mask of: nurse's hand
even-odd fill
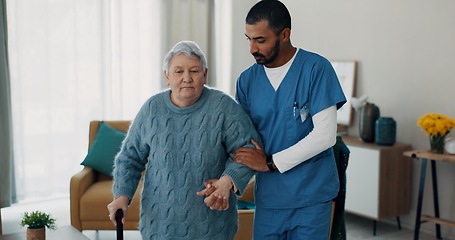
[[[264,172],[270,171],[266,163],[266,156],[263,150],[258,143],[251,139],[251,143],[256,147],[254,148],[250,148],[244,147],[240,148],[235,152],[233,160],[234,162],[242,164],[248,166],[248,167],[257,171]]]
[[[211,195],[211,194],[217,190],[217,189],[214,184],[219,179],[210,179],[206,181],[205,180],[204,185],[205,189],[202,190],[196,193],[198,196],[202,196],[207,197]]]

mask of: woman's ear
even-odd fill
[[[204,84],[208,83],[207,82],[208,72],[208,68],[206,68],[204,72]]]
[[[163,72],[166,82],[166,85],[169,86],[170,86],[169,79],[169,75],[168,77],[167,73],[165,69]]]

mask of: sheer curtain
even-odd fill
[[[215,50],[215,38],[218,39],[218,37],[215,33],[215,28],[214,19],[218,19],[219,15],[215,17],[215,0],[162,0],[163,19],[162,24],[163,32],[162,30],[163,49],[170,49],[173,45],[182,40],[188,40],[195,41],[206,55],[208,63],[208,85],[214,87],[218,87],[216,61],[217,63],[217,53]]]
[[[183,40],[191,40],[197,42],[206,55],[209,68],[208,85],[215,87],[231,95],[234,93],[235,79],[231,74],[232,68],[231,64],[232,60],[232,22],[233,14],[232,10],[234,1],[218,0],[161,0],[162,11],[163,13],[162,20],[162,45],[163,49],[169,49],[177,42]]]
[[[152,0],[7,0],[10,65],[15,164],[15,170],[18,200],[27,200],[39,197],[64,196],[69,194],[69,181],[72,175],[83,168],[80,165],[87,152],[89,121],[95,119],[117,120],[133,118],[145,100],[162,89],[162,78],[161,63],[162,59],[161,16],[161,1]]]
[[[235,82],[237,76],[233,76],[232,71],[232,44],[233,46],[232,37],[233,39],[232,33],[233,3],[232,1],[219,0],[215,0],[214,8],[215,16],[214,20],[215,24],[215,51],[216,54],[211,56],[216,60],[216,81],[215,86],[219,89],[233,96],[235,92]]]

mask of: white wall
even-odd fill
[[[436,112],[455,118],[455,78],[453,72],[455,65],[455,0],[347,0],[341,1],[319,0],[283,0],[291,12],[292,20],[292,41],[295,46],[316,52],[332,60],[354,60],[358,62],[356,86],[356,96],[367,94],[370,101],[378,105],[382,116],[392,116],[397,122],[397,141],[410,144],[416,149],[429,149],[429,144],[426,136],[416,124],[416,120],[425,113]],[[233,78],[237,77],[239,73],[254,61],[248,52],[248,44],[244,36],[244,20],[249,8],[257,1],[249,0],[234,0],[233,27]],[[441,217],[455,220],[454,186],[455,180],[455,164],[437,163],[439,187],[439,198]],[[401,217],[403,227],[414,228],[420,170],[420,162],[413,161],[411,214]],[[431,176],[428,169],[424,200],[423,213],[433,214]],[[354,115],[353,125],[349,129],[349,135],[358,135],[358,115]],[[453,238],[455,230],[442,226],[443,236]],[[422,224],[422,231],[434,233],[434,224]]]

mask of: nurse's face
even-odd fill
[[[280,54],[281,46],[280,38],[275,33],[272,29],[268,27],[268,20],[263,20],[252,25],[246,23],[246,32],[245,34],[250,43],[250,52],[253,56],[258,64],[264,65],[267,67],[277,67],[276,61]]]
[[[171,88],[171,92],[170,96],[173,104],[181,108],[193,105],[200,97],[202,93],[204,84],[206,84],[206,80],[208,69],[202,69],[202,65],[200,60],[197,56],[188,57],[184,54],[174,55],[169,64],[169,72],[164,71],[167,85]]]

